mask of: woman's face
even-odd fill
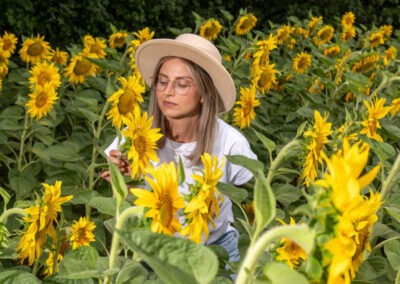
[[[199,93],[188,64],[183,60],[179,58],[171,58],[161,66],[158,76],[156,88],[156,96],[158,105],[161,111],[167,119],[195,118],[199,116],[201,108],[202,98]]]

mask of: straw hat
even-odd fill
[[[219,109],[220,112],[228,112],[233,106],[236,99],[236,91],[234,82],[231,76],[222,64],[222,59],[219,50],[208,40],[200,36],[193,34],[182,34],[174,39],[154,39],[146,41],[137,48],[135,55],[136,66],[144,79],[147,85],[151,86],[154,69],[161,58],[167,56],[174,56],[187,59],[202,67],[210,76],[222,100],[224,106]]]

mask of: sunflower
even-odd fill
[[[355,19],[356,18],[353,12],[349,11],[350,12],[346,12],[342,17],[341,22],[342,27],[349,27],[354,25]]]
[[[87,54],[89,56],[87,57],[101,58],[105,58],[107,54],[105,50],[107,46],[105,40],[98,38],[94,38],[94,37],[90,35],[86,35],[83,40],[84,44],[83,53]]]
[[[140,114],[140,110],[136,110],[134,116],[130,119],[123,118],[127,127],[122,132],[127,139],[127,143],[125,143],[124,148],[127,149],[127,158],[131,163],[131,177],[134,178],[140,179],[147,170],[152,167],[151,160],[158,161],[157,152],[156,154],[157,146],[156,142],[162,137],[162,135],[159,128],[152,128],[153,117],[148,118],[147,111],[142,115]]]
[[[392,46],[389,46],[385,51],[383,57],[383,61],[385,66],[389,65],[390,60],[394,60],[397,56],[397,52],[398,54],[396,47]]]
[[[252,71],[253,75],[252,82],[257,88],[261,93],[265,94],[276,84],[277,78],[276,80],[276,75],[278,72],[275,68],[275,64],[267,64],[262,68],[255,66],[252,67]]]
[[[313,38],[313,41],[315,45],[319,46],[326,43],[330,42],[334,34],[334,28],[330,25],[326,25],[322,27]]]
[[[302,74],[306,72],[311,65],[312,59],[310,54],[306,52],[299,52],[295,57],[293,61],[293,64],[292,69],[296,72],[300,74]]]
[[[129,41],[128,50],[129,58],[130,60],[129,65],[133,71],[136,76],[141,77],[141,76],[136,67],[134,55],[136,50],[140,45],[141,44],[140,40],[136,39]]]
[[[370,54],[365,56],[359,60],[352,66],[351,71],[355,73],[365,73],[371,70],[375,67],[379,60],[379,55],[374,53],[375,54]]]
[[[214,19],[210,19],[204,23],[200,28],[199,35],[211,41],[216,39],[221,31],[222,27],[219,21]]]
[[[223,173],[222,168],[225,164],[225,160],[219,163],[218,158],[207,153],[204,153],[201,157],[204,167],[204,169],[201,174],[195,173],[191,176],[196,183],[190,187],[189,203],[184,210],[185,218],[187,225],[184,229],[183,227],[181,234],[184,236],[189,236],[189,239],[197,243],[201,243],[203,236],[206,241],[209,236],[209,223],[215,228],[215,224],[213,220],[214,217],[218,217],[220,209],[219,203],[224,201],[224,198],[218,190],[216,186]]]
[[[29,81],[31,85],[31,89],[33,89],[38,85],[43,86],[46,84],[48,84],[55,89],[57,89],[61,84],[61,76],[60,76],[58,68],[52,63],[42,62],[44,63],[38,62],[36,65],[31,68],[30,73],[32,75],[29,79]]]
[[[373,102],[369,102],[365,100],[363,101],[368,111],[368,118],[360,123],[364,128],[360,132],[360,134],[365,134],[369,137],[378,141],[383,142],[382,137],[377,133],[377,129],[381,128],[379,120],[385,117],[390,111],[392,107],[384,107],[386,100],[385,98],[381,98]]]
[[[323,83],[321,82],[319,78],[316,78],[307,90],[310,93],[315,95],[321,93],[323,91],[325,87]]]
[[[257,50],[253,55],[253,61],[252,65],[260,68],[264,68],[269,62],[269,57],[270,51],[271,51],[276,48],[277,48],[277,41],[276,37],[271,34],[270,34],[268,38],[268,39],[260,41],[257,42],[256,45],[258,49]]]
[[[307,253],[296,243],[290,239],[286,238],[282,238],[280,241],[280,246],[274,251],[278,254],[276,257],[277,260],[285,262],[287,265],[293,269],[299,266],[301,262],[305,260],[307,257]],[[290,219],[290,225],[296,225],[295,221],[291,216]],[[286,226],[287,224],[283,221],[279,219],[277,220],[282,223],[282,225]]]
[[[62,66],[66,66],[67,64],[68,57],[68,53],[64,51],[59,50],[58,46],[55,50],[51,50],[51,57],[50,61],[60,65]]]
[[[51,47],[50,46],[48,42],[44,41],[44,36],[39,35],[35,38],[28,38],[24,41],[20,50],[19,51],[20,56],[23,61],[27,63],[31,63],[35,64],[44,60],[49,60],[51,55],[50,54]]]
[[[255,26],[257,21],[257,19],[252,13],[248,13],[248,14],[241,16],[236,25],[234,30],[235,30],[236,35],[242,35],[246,34],[252,30]]]
[[[276,32],[276,37],[275,35],[278,45],[280,45],[286,42],[290,41],[291,37],[292,27],[289,25],[284,25],[279,28],[278,28]]]
[[[240,92],[241,94],[240,101],[236,102],[237,107],[235,107],[234,112],[234,124],[242,129],[250,126],[250,122],[255,119],[255,113],[254,108],[260,105],[260,101],[256,99],[256,88],[253,86],[249,88],[240,87]]]
[[[77,84],[85,82],[86,78],[86,76],[95,76],[96,72],[96,65],[91,62],[87,59],[84,57],[88,54],[82,53],[80,53],[72,58],[69,64],[65,69],[65,76],[68,77],[70,82],[74,84]]]
[[[134,34],[140,42],[140,43],[144,43],[144,42],[149,40],[153,38],[155,33],[153,30],[151,33],[150,28],[147,27],[143,29],[138,31],[139,32],[134,32]]]
[[[140,109],[139,103],[143,102],[143,98],[142,95],[145,91],[145,87],[141,83],[139,79],[135,76],[129,76],[128,79],[121,77],[119,79],[123,87],[116,91],[113,95],[108,98],[108,102],[110,102],[112,106],[107,115],[107,119],[112,119],[112,125],[118,128],[121,128],[123,124],[123,118],[133,118],[135,111],[141,110]]]
[[[323,17],[321,16],[317,17],[313,17],[309,20],[308,25],[309,29],[309,33],[311,34],[317,29],[320,24],[321,22],[322,24]]]
[[[356,31],[355,27],[351,26],[344,28],[341,34],[341,38],[343,41],[347,41],[355,37],[356,35]]]
[[[62,182],[60,181],[56,181],[54,185],[51,185],[44,183],[41,185],[44,187],[45,191],[43,196],[43,200],[47,207],[47,212],[46,219],[48,223],[56,222],[57,224],[57,214],[62,211],[61,206],[64,203],[72,199],[73,197],[72,195],[64,196],[65,197],[60,197],[61,193],[61,188]]]
[[[125,31],[118,31],[120,32],[116,32],[110,35],[109,38],[108,42],[110,47],[113,48],[119,48],[124,46],[126,38],[127,38],[129,34]]]
[[[400,110],[400,98],[398,98],[393,100],[391,105],[390,108],[390,114],[393,116],[399,112]]]
[[[46,268],[45,266],[44,274],[45,276],[49,276],[54,274],[55,273],[59,272],[60,266],[60,264],[63,258],[63,255],[59,253],[57,253],[57,259],[54,258],[54,257],[56,253],[57,252],[54,251],[50,252],[45,262]]]
[[[371,49],[382,45],[385,43],[384,33],[382,31],[378,31],[373,33],[369,36],[369,46]]]
[[[89,246],[89,243],[95,241],[95,237],[93,233],[93,231],[96,227],[96,225],[91,221],[85,217],[80,217],[78,221],[75,220],[71,227],[71,235],[70,240],[72,243],[72,248],[73,250],[79,247],[84,246]]]
[[[166,234],[171,236],[182,229],[177,214],[179,210],[185,207],[185,202],[183,197],[179,195],[178,186],[178,172],[175,164],[172,162],[168,164],[163,162],[159,167],[153,169],[149,169],[148,174],[145,178],[149,185],[150,185],[151,191],[145,189],[133,188],[130,190],[137,198],[134,203],[135,205],[149,208],[144,217],[152,218],[151,231],[159,233]]]
[[[390,37],[393,32],[393,26],[391,25],[384,25],[379,28],[379,29],[386,37]]]
[[[304,183],[308,186],[314,181],[317,176],[318,163],[322,163],[322,156],[324,145],[328,144],[328,136],[332,134],[331,128],[332,124],[327,122],[328,116],[326,113],[322,119],[321,115],[318,111],[314,111],[314,124],[313,129],[310,129],[304,133],[304,137],[308,138],[307,148],[308,152],[306,157],[304,169],[302,175],[303,180],[304,178]]]
[[[35,118],[39,120],[44,116],[48,114],[52,109],[55,102],[58,98],[57,94],[54,89],[50,84],[45,84],[45,86],[37,85],[35,91],[29,95],[30,99],[25,105],[28,109],[27,111],[31,117],[31,118]]]
[[[16,48],[16,45],[18,41],[17,37],[13,34],[11,33],[5,32],[3,36],[0,39],[0,45],[2,52],[3,55],[7,58],[8,58],[12,55]]]

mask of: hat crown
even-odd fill
[[[209,55],[209,56],[213,58],[220,63],[222,62],[222,58],[220,53],[219,51],[214,44],[213,44],[208,40],[198,35],[192,34],[181,34],[175,38],[175,41],[182,43]]]

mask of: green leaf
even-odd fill
[[[57,273],[57,278],[76,279],[86,279],[94,277],[98,277],[102,274],[98,269],[97,260],[98,262],[99,255],[96,249],[90,246],[81,246],[74,250],[68,251],[64,256],[62,261],[60,265],[60,270],[58,274]]]
[[[4,204],[3,205],[3,212],[7,210],[7,205],[10,199],[10,195],[9,194],[4,188],[0,186],[0,194],[3,199]]]
[[[235,203],[239,206],[241,206],[242,201],[246,199],[248,195],[246,190],[242,188],[239,188],[230,184],[219,182],[217,185],[218,190],[225,195]]]
[[[135,261],[129,260],[124,265],[121,270],[118,274],[115,281],[115,284],[139,284],[144,283],[147,278],[147,270],[141,265]]]
[[[41,281],[32,274],[32,273],[17,269],[13,269],[11,270],[7,270],[0,272],[0,283],[4,284],[25,283],[33,284],[36,283],[41,283]]]
[[[384,208],[388,213],[391,217],[393,217],[399,224],[400,222],[400,209],[392,207],[384,207]]]
[[[276,148],[276,144],[270,139],[263,134],[253,129],[256,135],[260,140],[266,148],[270,154],[271,156],[272,154],[272,153]]]
[[[295,270],[290,268],[288,265],[278,262],[271,262],[264,267],[263,273],[266,279],[267,279],[265,283],[274,284],[294,284],[292,283],[301,284],[308,284],[309,282],[305,276]]]
[[[276,213],[276,200],[270,185],[267,181],[262,171],[261,170],[255,175],[254,198],[255,224],[256,222],[256,232],[260,232],[266,228],[274,218]]]
[[[115,216],[116,212],[117,200],[111,197],[95,197],[89,201],[89,205],[92,207],[96,208],[99,212],[113,216]],[[120,211],[121,211],[130,206],[129,202],[123,201],[121,204]]]
[[[254,176],[261,168],[262,172],[264,169],[264,164],[260,161],[249,158],[243,155],[227,155],[226,157],[228,161],[232,162],[231,163],[239,165],[244,167],[253,173]]]
[[[178,185],[181,185],[185,180],[185,175],[184,166],[182,161],[181,156],[179,156],[178,171]]]
[[[120,232],[121,240],[133,250],[141,255],[143,259],[156,273],[165,283],[180,283],[184,284],[191,283],[210,283],[217,273],[218,269],[218,260],[216,256],[210,249],[203,245],[196,244],[189,240],[185,239],[177,238],[151,232],[147,231]]]
[[[390,264],[394,270],[396,270],[400,269],[400,242],[397,240],[391,240],[384,245],[384,250],[387,258]]]
[[[377,154],[380,160],[385,161],[396,156],[396,150],[390,144],[382,142],[371,140],[370,139],[369,144],[374,152]]]
[[[124,66],[122,64],[115,60],[104,59],[96,58],[85,58],[99,66],[102,69],[106,71],[110,71],[112,72],[119,73],[123,71],[124,70]]]
[[[288,184],[277,184],[279,185],[274,185],[273,190],[276,200],[284,204],[288,204],[292,203],[296,201],[301,197],[301,193],[299,189],[292,185]]]
[[[8,175],[10,186],[15,192],[18,200],[18,199],[22,199],[26,196],[33,192],[35,185],[36,180],[32,173],[28,171],[19,172],[19,171],[15,169],[16,170],[9,170]]]
[[[127,196],[128,190],[122,175],[121,173],[115,164],[111,162],[109,165],[111,180],[112,189],[115,197],[116,197],[117,205],[116,203],[117,208],[116,208],[119,212],[122,201],[125,200],[126,196]]]
[[[50,146],[46,149],[46,151],[49,157],[57,160],[70,162],[83,160],[83,156],[79,155],[79,147],[80,146],[75,143],[68,141],[66,141],[62,142],[62,143]]]
[[[371,256],[360,265],[357,275],[357,278],[364,280],[370,280],[375,279],[384,274],[387,272],[387,261],[384,257],[378,256]]]

